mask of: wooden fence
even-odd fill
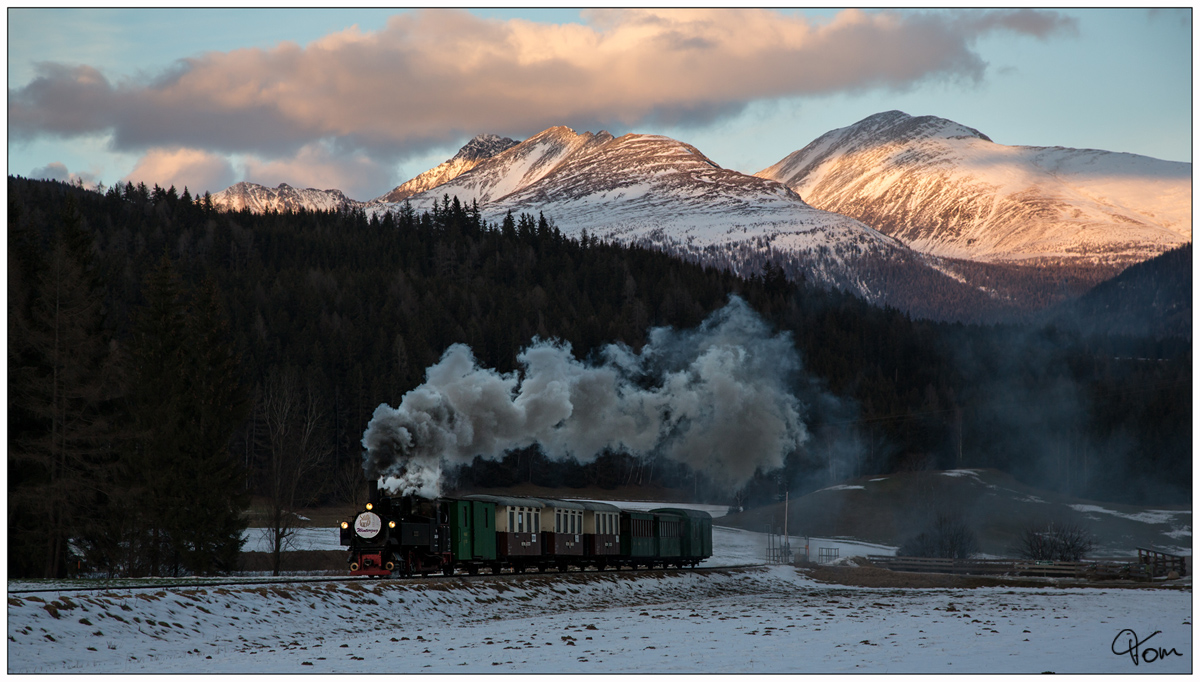
[[[1178,576],[1186,576],[1186,566],[1185,557],[1143,548],[1138,548],[1138,563],[1147,570],[1155,577],[1168,575],[1171,571],[1175,571]]]

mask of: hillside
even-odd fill
[[[1192,338],[1192,246],[1188,244],[1147,261],[1130,266],[1115,277],[1095,286],[1078,299],[1066,302],[1046,311],[1041,317],[1044,322],[1079,330],[1084,333],[1139,335]]]
[[[1092,556],[1135,556],[1137,546],[1190,555],[1192,516],[1187,507],[1149,507],[1095,502],[1025,485],[1005,473],[991,469],[957,469],[937,471],[903,472],[857,478],[801,496],[793,497],[788,503],[788,529],[790,534],[850,538],[896,546],[924,529],[932,515],[941,511],[965,519],[977,534],[983,554],[1013,556],[1011,548],[1023,527],[1030,523],[1057,521],[1079,524],[1098,539]],[[721,524],[760,532],[767,527],[782,529],[784,504],[778,503],[722,517]]]

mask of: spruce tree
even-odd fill
[[[185,482],[180,480],[179,464],[183,451],[188,447],[189,389],[186,362],[186,311],[184,306],[182,284],[168,256],[164,255],[143,282],[143,304],[134,312],[131,351],[133,364],[129,406],[134,437],[124,460],[124,478],[130,487],[127,511],[131,526],[128,543],[131,553],[129,570],[135,575],[158,575],[178,572],[180,557],[172,545],[171,530],[176,526],[177,504]]]
[[[234,433],[247,417],[249,403],[236,356],[230,342],[228,324],[215,283],[206,282],[191,302],[170,260],[166,255],[148,276],[144,286],[144,305],[135,313],[133,349],[135,368],[130,402],[136,436],[125,469],[132,492],[129,517],[136,520],[130,546],[140,547],[142,560],[133,569],[135,573],[213,573],[234,570],[246,525],[243,515],[248,502],[244,493],[244,471],[228,450]]]
[[[231,344],[229,325],[216,284],[208,279],[195,293],[186,328],[188,342],[184,357],[184,370],[190,390],[181,403],[186,406],[184,426],[189,434],[179,459],[177,475],[183,483],[179,492],[171,537],[182,556],[183,567],[191,573],[208,574],[234,570],[243,540],[242,536],[247,524],[244,514],[249,501],[245,491],[245,473],[239,462],[230,454],[230,444],[235,432],[248,416],[250,404],[236,353]]]
[[[10,250],[9,347],[9,515],[11,574],[51,578],[64,576],[78,558],[70,547],[92,518],[102,492],[96,484],[110,460],[114,431],[114,408],[120,389],[105,323],[104,292],[91,261],[91,240],[73,200],[69,196],[43,258],[34,251],[37,237],[18,223],[10,226]]]

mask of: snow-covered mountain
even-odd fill
[[[394,203],[441,185],[472,169],[484,160],[489,158],[518,144],[516,140],[491,134],[481,134],[474,138],[453,157],[434,168],[424,172],[409,180],[382,196],[375,199],[369,203]]]
[[[420,213],[449,194],[467,206],[476,201],[486,220],[498,224],[507,213],[543,213],[565,234],[649,247],[742,274],[758,274],[769,261],[780,265],[789,276],[843,289],[922,317],[988,322],[1042,308],[1076,294],[1131,264],[1191,241],[1190,165],[1113,152],[997,145],[977,130],[943,119],[888,111],[827,134],[754,177],[722,168],[691,145],[659,135],[592,133],[554,126],[520,143],[494,135],[479,135],[444,163],[367,203],[352,201],[336,190],[296,190],[283,184],[276,190],[242,182],[213,197],[218,205],[237,210],[363,208],[369,215],[401,211],[407,202]]]
[[[1006,146],[995,143],[980,131],[934,116],[913,117],[895,110],[866,118],[851,126],[832,131],[756,175],[786,184],[814,206],[856,218],[922,252],[939,256],[995,263],[1059,263],[1119,265],[1142,261],[1191,241],[1191,164],[1165,161],[1132,154],[1053,147]]]
[[[812,208],[785,185],[721,168],[692,146],[664,136],[631,134],[616,138],[606,132],[580,134],[566,127],[553,127],[479,163],[475,168],[430,190],[407,198],[417,211],[428,210],[445,195],[455,196],[465,205],[477,200],[485,219],[498,223],[509,212],[545,213],[567,236],[580,236],[585,229],[592,237],[628,244],[647,245],[693,259],[755,274],[768,259],[777,262],[792,274],[855,291],[870,300],[883,300],[883,287],[862,263],[885,261],[903,268],[930,270],[920,257],[902,244],[854,219]],[[370,205],[368,212],[399,210],[400,204]]]
[[[362,202],[355,201],[345,196],[343,192],[337,189],[298,189],[282,183],[275,189],[248,182],[240,182],[211,196],[213,205],[220,209],[235,211],[248,209],[252,212],[259,213],[273,210],[281,212],[296,211],[301,209],[323,211],[344,210],[361,206]]]

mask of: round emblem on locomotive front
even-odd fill
[[[363,512],[356,517],[355,524],[355,533],[359,536],[365,539],[374,538],[382,529],[383,525],[379,516],[372,512]]]

